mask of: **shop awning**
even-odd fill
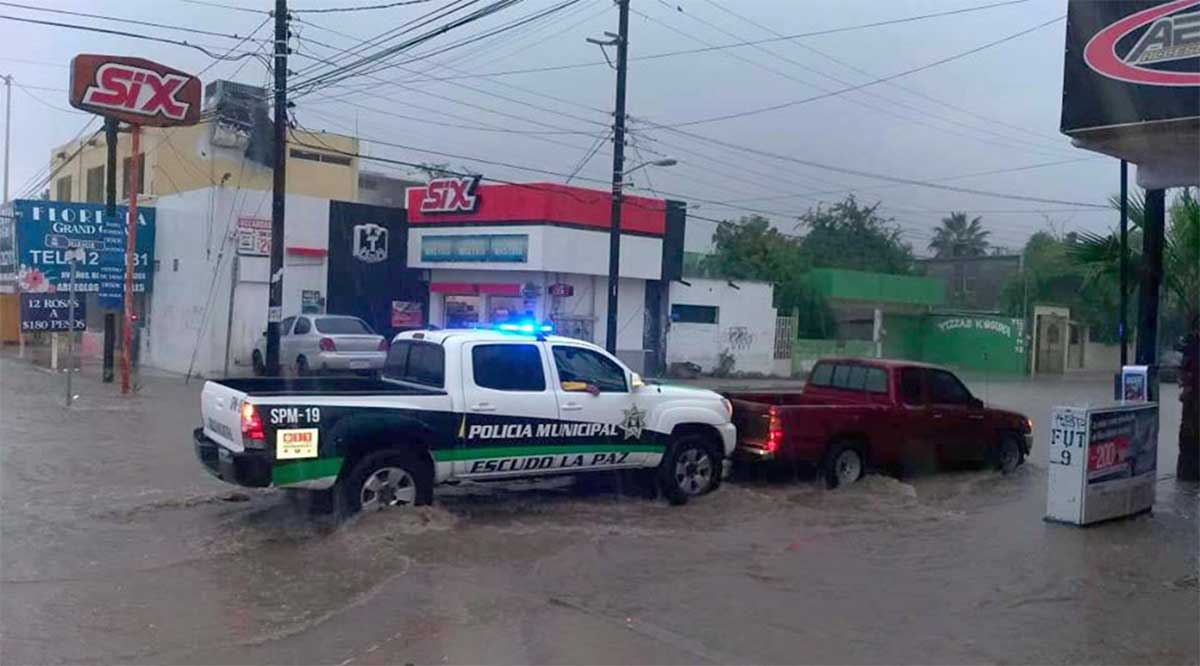
[[[520,296],[522,292],[522,286],[518,283],[468,283],[446,282],[431,282],[429,292],[453,295],[473,295],[488,294],[504,296]]]

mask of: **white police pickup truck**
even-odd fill
[[[229,484],[331,490],[342,512],[430,503],[435,484],[457,480],[493,480],[626,469],[648,488],[656,488],[674,504],[716,489],[736,440],[729,402],[712,391],[647,383],[607,352],[589,343],[563,337],[472,329],[405,332],[394,339],[380,378],[320,377],[232,379],[207,381],[202,394],[202,425],[193,435],[196,454],[209,471]]]

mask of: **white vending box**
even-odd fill
[[[1053,409],[1051,416],[1050,441],[1048,447],[1049,467],[1046,520],[1084,525],[1150,510],[1155,496],[1158,435],[1158,403],[1137,404],[1099,407],[1060,406]]]

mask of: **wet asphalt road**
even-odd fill
[[[1200,591],[1197,584],[1197,488],[1172,479],[1179,408],[1175,388],[1164,389],[1157,504],[1153,514],[1084,529],[1043,523],[1046,477],[1044,430],[1051,405],[1066,400],[1105,400],[1110,389],[1107,378],[989,384],[988,402],[1031,414],[1038,430],[1033,459],[1010,478],[983,471],[953,472],[901,482],[877,475],[837,492],[764,474],[740,478],[686,507],[619,496],[611,490],[578,490],[570,482],[439,489],[435,505],[408,513],[372,514],[340,527],[309,515],[279,491],[239,491],[208,477],[191,456],[190,431],[198,421],[199,383],[146,375],[140,396],[124,401],[88,376],[78,381],[82,398],[70,414],[61,410],[61,379],[7,356],[0,362],[0,662],[10,663],[790,663],[1200,663]]]

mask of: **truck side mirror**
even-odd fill
[[[632,371],[630,379],[630,383],[632,390],[637,390],[645,386],[645,382],[638,373]]]
[[[972,397],[970,401],[969,405],[974,408],[984,408],[984,403],[980,398]]]

